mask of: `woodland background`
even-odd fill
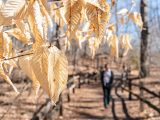
[[[143,73],[141,77],[131,83],[140,85],[141,81],[146,89],[150,91],[155,93],[157,97],[147,92],[143,92],[144,99],[149,101],[155,105],[160,112],[160,73],[159,75],[160,67],[160,44],[159,40],[160,36],[160,0],[136,0],[136,5],[133,10],[142,13],[143,20],[146,28],[144,30],[140,31],[138,27],[131,21],[124,25],[118,24],[116,27],[116,32],[117,36],[127,33],[131,35],[131,44],[133,48],[128,52],[127,56],[121,56],[117,59],[110,56],[110,50],[108,44],[101,44],[93,60],[87,42],[82,43],[82,48],[79,48],[77,42],[73,41],[70,50],[65,51],[64,44],[64,38],[59,38],[59,36],[63,36],[64,31],[58,28],[60,27],[53,21],[53,30],[50,30],[49,36],[49,40],[57,46],[63,50],[64,50],[68,59],[69,65],[69,80],[73,79],[74,75],[75,77],[79,76],[83,83],[84,82],[81,86],[81,88],[69,89],[71,102],[66,102],[68,101],[68,97],[65,92],[65,89],[60,99],[60,103],[63,103],[63,106],[59,106],[59,102],[56,108],[51,104],[48,97],[41,88],[37,99],[35,99],[32,88],[31,81],[25,74],[22,70],[18,69],[14,69],[10,77],[15,85],[20,91],[20,95],[17,96],[10,86],[5,82],[1,78],[0,83],[0,120],[30,120],[28,119],[36,120],[41,119],[52,120],[56,119],[73,120],[91,120],[117,120],[121,119],[128,120],[139,120],[143,119],[150,120],[160,120],[159,112],[151,107],[145,104],[145,101],[142,108],[142,104],[138,98],[134,96],[130,102],[128,99],[128,92],[124,91],[122,92],[120,87],[117,85],[120,83],[115,80],[115,86],[112,93],[113,95],[112,105],[106,110],[103,109],[102,96],[101,84],[98,76],[101,65],[102,67],[105,63],[109,63],[114,72],[118,76],[120,76],[122,69],[122,65],[125,64],[126,66],[131,68],[131,75],[138,77],[139,73]],[[116,0],[115,6],[111,12],[112,16],[110,21],[114,23],[119,19],[117,13],[120,9],[125,8],[130,9],[132,6],[132,0]],[[16,48],[20,50],[28,49],[28,45],[27,47],[20,42],[13,38],[12,39]],[[133,86],[132,88],[133,92],[141,95],[140,89]],[[148,44],[142,44],[145,46],[141,46],[143,41]],[[142,4],[143,1],[146,5],[145,8]],[[117,89],[120,96],[115,93]],[[150,70],[150,74],[148,74],[148,67]],[[61,112],[60,112],[63,108],[63,117]],[[111,4],[111,0],[107,0],[110,4]],[[144,7],[145,12],[141,12]],[[145,66],[141,65],[146,62]],[[48,1],[49,6],[51,1]],[[147,35],[145,33],[147,29]],[[78,84],[73,82],[72,84]]]

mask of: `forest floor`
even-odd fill
[[[84,84],[80,89],[76,89],[75,94],[72,94],[70,103],[66,102],[64,104],[64,116],[59,118],[58,120],[60,119],[67,120],[160,120],[160,115],[152,109],[145,104],[144,105],[144,111],[140,113],[140,102],[137,98],[133,96],[133,98],[130,102],[128,99],[128,93],[124,91],[121,90],[120,86],[116,85],[120,83],[118,81],[114,81],[115,86],[113,87],[112,92],[112,97],[111,102],[107,109],[106,110],[103,106],[103,94],[101,85],[100,80],[96,82],[93,80],[91,80],[90,84]],[[157,76],[154,75],[149,78],[140,80],[145,82],[145,87],[149,88],[150,90],[155,92],[157,93],[160,89],[158,86],[160,86],[160,80],[158,80]],[[154,97],[153,96],[146,93],[145,93],[144,97],[149,101],[158,107],[160,107],[159,99]],[[137,89],[133,87],[134,92],[139,94],[139,89]],[[133,82],[138,84],[138,81]]]
[[[129,101],[128,98],[128,93],[124,91],[122,92],[119,85],[118,87],[119,81],[114,80],[114,86],[112,90],[112,99],[110,104],[107,109],[104,109],[103,104],[103,95],[100,80],[95,81],[91,79],[89,84],[83,84],[80,89],[76,88],[75,94],[71,94],[71,102],[68,103],[64,98],[63,107],[63,117],[59,117],[58,120],[160,120],[160,115],[152,109],[145,104],[144,105],[144,111],[140,113],[140,102],[137,98],[133,96],[133,100]],[[31,120],[34,113],[40,106],[46,102],[47,95],[41,89],[39,93],[39,97],[36,102],[32,87],[30,82],[15,83],[16,87],[23,92],[18,97],[10,86],[6,83],[1,81],[0,84],[0,120]],[[155,92],[157,95],[160,91],[160,75],[159,73],[160,69],[152,69],[152,73],[150,77],[140,80],[144,82],[144,86],[151,91]],[[155,105],[160,108],[160,99],[153,96],[145,92],[144,93],[145,99],[149,101]],[[133,91],[139,95],[139,89],[133,86]],[[135,80],[134,83],[139,83],[139,80]],[[115,71],[113,72],[116,74],[118,73]],[[56,119],[51,119],[54,120]]]

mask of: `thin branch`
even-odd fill
[[[62,6],[64,5],[60,6],[56,8],[52,9],[53,10],[57,10],[65,6]]]
[[[31,55],[35,53],[26,53],[28,54],[24,54],[13,57],[9,58],[6,59],[5,57],[2,61],[5,61],[15,59],[21,57]]]
[[[57,0],[48,0],[48,2],[57,3],[61,2],[63,1]]]

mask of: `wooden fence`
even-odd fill
[[[156,92],[152,91],[145,87],[144,83],[141,80],[140,82],[140,77],[134,76],[136,77],[131,76],[133,77],[127,76],[125,83],[121,83],[124,84],[126,84],[126,86],[122,86],[121,84],[121,89],[127,92],[128,92],[128,99],[131,100],[132,100],[132,96],[135,96],[140,102],[140,110],[141,112],[144,111],[144,104],[148,105],[151,108],[159,113],[160,113],[160,105],[159,107],[155,105],[150,101],[145,98],[144,93],[144,92],[147,93],[147,94],[159,99],[159,106],[160,104],[160,92],[154,93]],[[135,93],[133,89],[133,87],[137,89],[139,89],[139,94]],[[132,82],[136,79],[139,79],[139,84],[134,83]]]
[[[89,73],[86,74],[83,74],[72,76],[69,80],[67,84],[67,87],[60,96],[60,100],[59,101],[56,105],[57,106],[54,106],[51,104],[49,99],[47,99],[45,103],[40,106],[34,113],[32,119],[33,120],[37,120],[41,119],[46,120],[49,118],[53,119],[53,115],[56,119],[56,117],[63,116],[64,112],[63,111],[63,103],[66,102],[70,102],[72,101],[71,96],[72,94],[76,94],[76,89],[80,89],[83,84],[89,84],[90,82],[90,80],[95,80],[96,82],[98,74],[94,73],[91,74]]]

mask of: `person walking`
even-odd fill
[[[104,69],[104,71],[101,71],[101,79],[103,90],[103,95],[104,107],[107,108],[108,104],[109,106],[111,95],[111,90],[114,77],[114,75],[111,69],[110,69],[108,64],[105,64]]]

